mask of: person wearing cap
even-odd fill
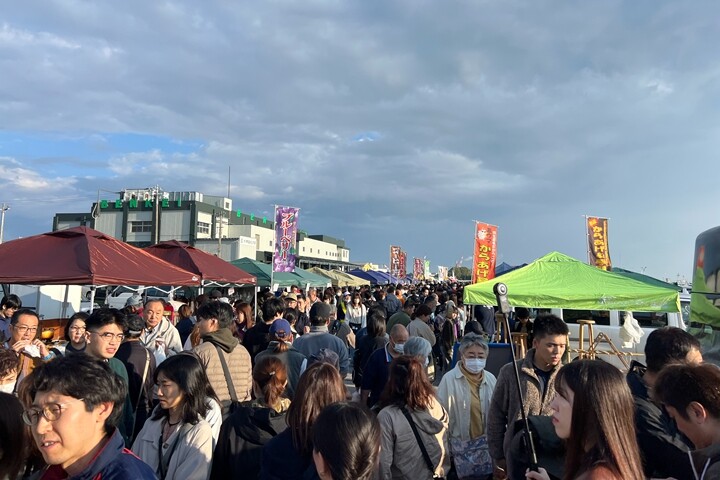
[[[204,366],[209,380],[221,404],[223,420],[231,413],[231,405],[233,401],[243,402],[251,399],[252,385],[252,367],[251,358],[246,348],[241,345],[230,329],[233,321],[233,313],[231,305],[220,302],[210,302],[198,308],[197,313],[197,325],[203,342],[197,346],[193,350]],[[226,375],[224,364],[229,372],[229,380]],[[229,388],[234,388],[234,399]]]
[[[130,444],[140,431],[152,411],[152,404],[154,384],[153,378],[156,365],[155,357],[140,341],[140,337],[145,327],[145,322],[141,316],[134,314],[129,314],[126,319],[124,332],[125,336],[124,342],[118,347],[115,358],[123,363],[128,375],[129,396],[135,417],[135,421]]]
[[[137,294],[132,294],[127,300],[125,304],[125,311],[129,313],[142,314],[143,303],[141,295]]]
[[[294,348],[292,343],[293,337],[291,325],[287,320],[281,318],[274,321],[270,328],[269,332],[271,340],[266,350],[259,352],[255,358],[255,365],[259,365],[263,358],[268,357],[275,357],[282,361],[287,370],[288,382],[285,390],[285,394],[288,399],[292,400],[301,374],[307,363],[307,359],[305,355]]]
[[[329,333],[328,327],[333,311],[333,306],[322,302],[315,302],[310,309],[310,319],[311,325],[310,332],[295,340],[294,347],[301,353],[308,357],[318,352],[324,348],[331,350],[338,354],[340,367],[340,372],[344,377],[349,371],[349,358],[348,349],[341,339]]]
[[[278,319],[282,318],[285,307],[285,303],[281,298],[273,297],[265,301],[262,307],[263,321],[257,323],[245,333],[243,340],[243,344],[250,354],[253,361],[258,353],[265,350],[269,343],[269,334],[270,326]]]

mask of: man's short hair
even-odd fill
[[[217,319],[220,328],[227,328],[231,326],[233,321],[233,312],[232,308],[229,304],[222,302],[209,302],[199,307],[196,313],[197,321],[213,318]]]
[[[515,317],[521,319],[529,318],[530,317],[530,313],[528,309],[524,307],[516,307],[515,310]]]
[[[124,333],[126,337],[132,339],[139,338],[146,327],[146,323],[144,319],[139,315],[134,313],[126,314],[126,319]]]
[[[0,348],[0,377],[5,377],[13,373],[17,372],[18,368],[18,355],[13,349]]]
[[[285,308],[285,302],[281,299],[276,297],[272,297],[265,301],[262,308],[263,314],[263,320],[267,322],[275,318],[279,314],[283,312]]]
[[[320,326],[325,325],[330,318],[332,314],[332,305],[321,302],[316,302],[318,303],[313,304],[310,310],[309,315],[311,325],[316,326]]]
[[[163,309],[165,306],[165,301],[159,298],[149,298],[144,304],[144,308],[148,309],[148,305],[154,302],[158,302],[163,305]]]
[[[554,315],[549,314],[538,316],[535,320],[533,325],[534,337],[536,339],[540,339],[546,336],[568,335],[569,331],[567,324],[561,319]]]
[[[423,303],[416,308],[415,313],[416,318],[422,316],[430,316],[432,313],[432,309],[425,303]]]
[[[107,362],[95,359],[87,354],[76,354],[57,358],[36,367],[20,384],[19,397],[26,408],[30,408],[38,392],[52,392],[78,399],[83,399],[87,411],[91,411],[101,403],[110,402],[114,404],[113,410],[105,422],[105,429],[107,433],[111,433],[121,417],[127,392],[127,388],[124,381],[112,371]]]
[[[38,313],[34,310],[29,308],[20,308],[19,310],[15,311],[11,318],[11,325],[15,325],[18,323],[20,316],[26,315],[30,315],[35,317],[39,321],[39,317]]]
[[[100,308],[92,312],[85,321],[86,327],[86,331],[93,331],[108,325],[114,324],[119,326],[123,333],[126,329],[126,315],[120,310],[113,308]]]
[[[11,294],[3,297],[0,303],[0,308],[16,308],[18,309],[22,307],[22,302],[18,295],[14,294]]]
[[[700,351],[701,347],[700,342],[694,337],[682,329],[674,327],[662,327],[653,330],[647,338],[644,352],[646,357],[646,362],[648,370],[655,372],[660,372],[667,364],[675,362],[681,362],[685,360],[689,352],[693,349]]]
[[[686,364],[667,365],[659,374],[654,387],[655,397],[666,406],[673,407],[684,419],[688,419],[687,408],[691,402],[696,402],[702,405],[714,419],[720,419],[720,368],[712,364]]]

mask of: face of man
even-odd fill
[[[71,476],[78,475],[91,459],[89,457],[105,436],[104,423],[112,411],[112,403],[104,403],[87,412],[84,402],[78,399],[53,392],[38,392],[30,409],[33,422],[31,429],[36,444],[46,463],[50,465],[59,465]],[[55,420],[47,420],[42,414],[38,415],[45,407]]]
[[[157,302],[153,301],[153,302],[148,303],[144,309],[143,315],[146,322],[146,327],[150,329],[155,328],[161,321],[163,317],[164,311],[164,306],[162,302]]]
[[[297,308],[302,311],[304,311],[306,306],[305,299],[300,298],[300,299],[297,300]]]
[[[286,307],[292,309],[296,309],[298,305],[298,301],[291,298],[288,298],[286,301]]]
[[[308,295],[310,302],[315,302],[316,298],[317,300],[317,295],[316,291],[312,290],[310,290]]]
[[[665,407],[670,417],[674,419],[679,430],[692,442],[696,449],[702,449],[708,447],[713,443],[712,436],[708,436],[702,427],[704,423],[705,416],[703,407],[697,402],[691,402],[688,406],[686,412],[688,418],[684,418],[674,407],[668,406]]]
[[[39,322],[38,318],[36,316],[28,314],[19,315],[18,321],[15,325],[11,325],[11,340],[10,344],[12,345],[18,342],[23,341],[30,343],[36,338]]]
[[[87,342],[86,352],[90,355],[97,358],[106,359],[113,358],[124,337],[122,328],[116,324],[110,324],[99,328],[99,329],[86,332],[86,344]]]
[[[547,335],[533,340],[533,346],[535,349],[534,362],[537,367],[545,371],[549,371],[560,363],[566,348],[567,338],[565,335]]]
[[[402,354],[402,352],[398,351],[404,349],[404,345],[407,341],[409,337],[408,331],[405,329],[400,330],[402,331],[396,333],[390,337],[390,346],[393,353],[398,354]],[[403,345],[403,347],[399,347],[399,345]]]
[[[213,318],[198,318],[197,327],[199,331],[201,336],[218,330],[219,328],[217,319]]]

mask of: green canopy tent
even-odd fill
[[[246,257],[237,260],[231,261],[231,264],[252,275],[257,277],[257,286],[262,287],[270,287],[272,277],[272,283],[276,284],[281,288],[293,286],[304,286],[299,277],[290,273],[280,272],[271,273],[271,265],[267,264]]]
[[[507,285],[509,305],[536,308],[562,308],[580,310],[621,310],[655,312],[680,312],[679,294],[677,290],[661,286],[656,286],[614,273],[604,271],[558,252],[552,252],[526,266],[503,275],[500,280]],[[466,286],[464,292],[464,304],[494,305],[496,301],[493,291],[494,280]]]
[[[682,288],[677,285],[666,282],[644,274],[616,267],[612,267],[611,271],[620,275],[640,281],[651,285],[668,288],[674,289],[681,293]]]
[[[324,276],[316,274],[307,270],[296,267],[294,273],[300,280],[300,284],[302,288],[317,287],[325,288],[332,284],[331,280]]]
[[[325,270],[318,267],[312,267],[307,270],[311,272],[326,277],[331,280],[333,286],[354,286],[370,285],[369,281],[354,276],[337,270]]]

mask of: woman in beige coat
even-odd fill
[[[431,479],[436,475],[440,477],[446,476],[450,466],[450,460],[447,441],[448,417],[447,413],[435,396],[435,391],[426,374],[424,365],[415,357],[401,356],[391,362],[388,382],[380,402],[384,407],[378,415],[382,433],[381,439],[380,478],[384,480],[391,479],[403,479],[416,480]]]

